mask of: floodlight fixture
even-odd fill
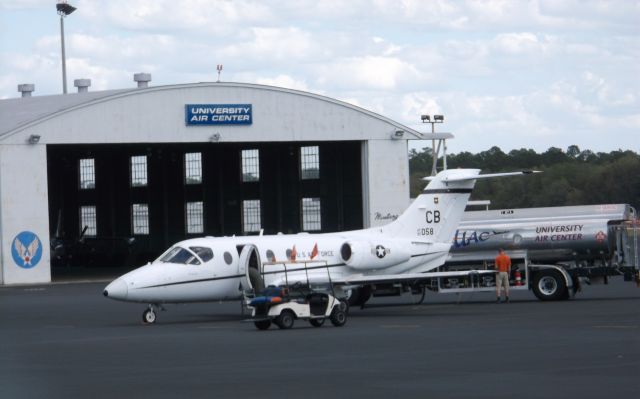
[[[42,136],[33,134],[34,135],[30,135],[27,141],[29,142],[27,143],[34,145],[39,143],[41,137]]]
[[[402,130],[396,130],[392,133],[391,138],[394,139],[398,140],[403,138],[405,132]]]
[[[77,8],[67,3],[67,1],[61,1],[55,5],[58,13],[61,17],[70,15],[70,14],[74,12]]]
[[[446,162],[446,144],[445,140],[440,140],[440,143],[436,149],[436,140],[435,137],[432,141],[432,162],[433,160],[432,169],[432,176],[435,176],[437,172],[437,156],[440,150],[440,145],[444,146],[443,147],[443,157],[444,169],[448,168],[447,167]],[[444,123],[444,116],[440,114],[441,115],[433,115],[432,119],[430,115],[421,115],[422,123],[429,123],[432,125],[432,129],[431,133],[435,135],[435,123]]]

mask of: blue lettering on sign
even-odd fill
[[[11,251],[14,262],[20,267],[27,269],[35,267],[41,259],[43,250],[41,241],[35,233],[28,231],[23,231],[16,236],[12,242],[11,247]]]
[[[473,243],[483,242],[489,239],[490,235],[493,235],[489,232],[481,232],[479,233],[475,231],[463,231],[460,235],[460,230],[456,230],[454,238],[454,247],[457,248],[465,247]]]
[[[185,121],[186,125],[245,125],[252,124],[252,104],[185,104]]]

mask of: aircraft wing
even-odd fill
[[[333,279],[331,283],[339,285],[356,285],[365,284],[388,283],[414,281],[415,282],[432,278],[445,277],[451,277],[477,275],[491,275],[496,273],[496,270],[470,270],[466,271],[432,272],[382,275],[359,275],[361,276],[354,275],[341,279]]]

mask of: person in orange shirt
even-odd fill
[[[496,272],[496,294],[497,298],[496,302],[500,304],[501,298],[501,293],[500,295],[501,286],[504,286],[505,296],[505,302],[508,303],[509,301],[509,277],[511,269],[511,260],[509,256],[505,253],[503,249],[500,249],[498,255],[495,259]]]

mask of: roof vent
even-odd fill
[[[152,81],[150,73],[135,73],[134,76],[134,81],[137,82],[138,86],[136,87],[140,88],[144,88],[148,87],[148,82]]]
[[[78,79],[74,80],[74,86],[78,88],[78,93],[84,93],[88,92],[88,89],[91,85],[91,79]]]
[[[36,90],[35,89],[35,85],[33,84],[19,84],[18,87],[18,91],[22,93],[22,97],[31,97],[31,93]]]

